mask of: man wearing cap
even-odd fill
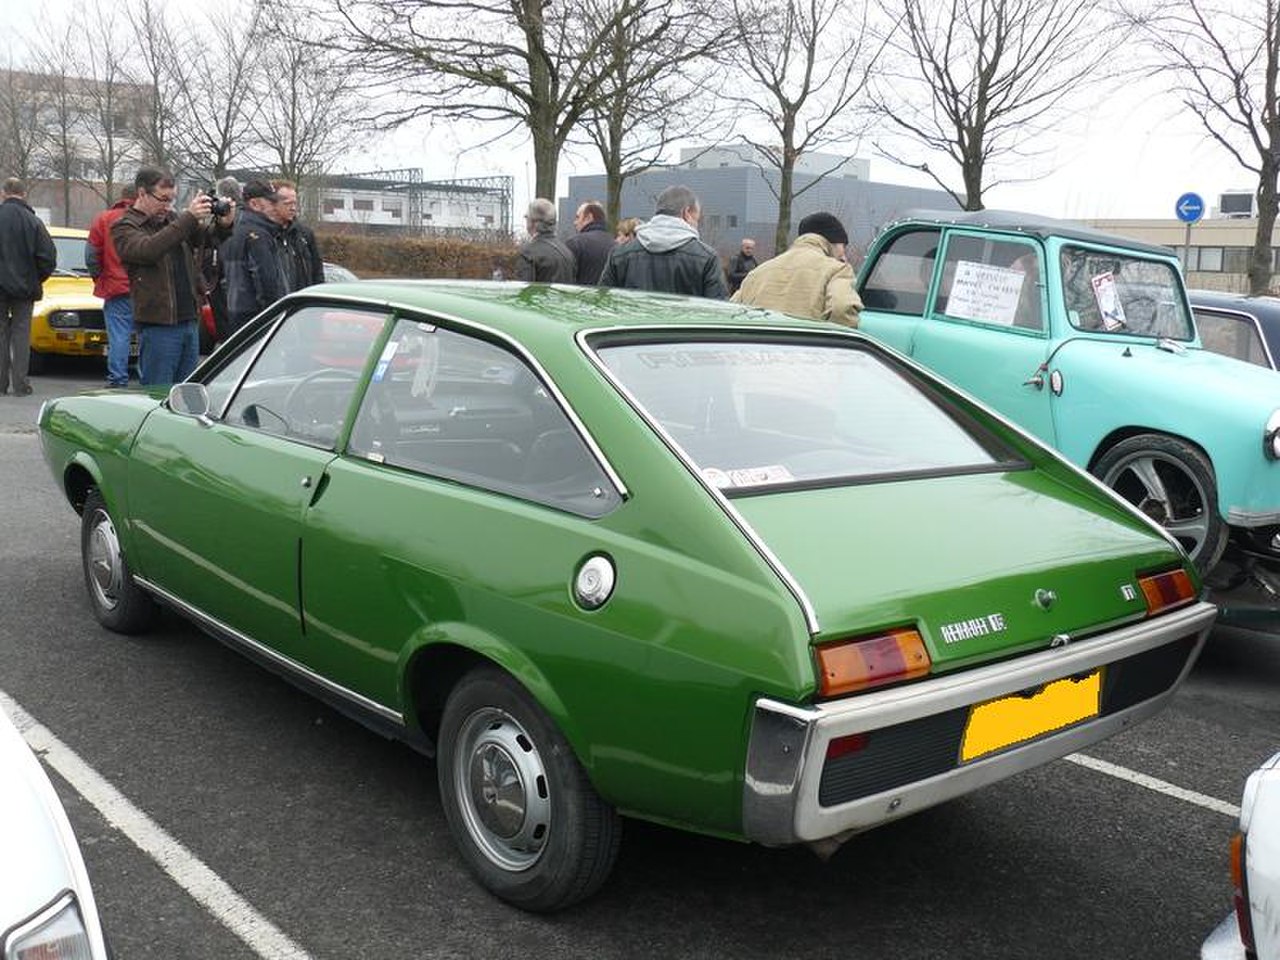
[[[236,220],[232,236],[221,247],[221,266],[227,305],[227,336],[232,333],[290,291],[289,273],[281,240],[282,218],[277,208],[278,196],[270,183],[262,179],[252,179],[241,188],[245,206]]]
[[[746,275],[741,286],[731,299],[736,302],[773,309],[797,316],[834,322],[856,328],[862,303],[854,288],[852,267],[845,260],[847,234],[841,222],[831,213],[819,212],[805,217],[799,224],[797,238],[786,252],[759,266]]]

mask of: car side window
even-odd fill
[[[379,311],[310,304],[285,317],[260,351],[245,350],[243,356],[252,356],[252,364],[226,410],[224,422],[331,449],[340,435],[356,388],[373,346],[384,328],[388,315]]]
[[[883,249],[870,270],[860,292],[865,308],[886,312],[918,315],[923,313],[940,241],[940,231],[935,229],[910,231],[897,236]]]
[[[993,325],[1034,330],[1043,330],[1042,270],[1037,249],[1031,242],[999,239],[965,234],[952,234],[948,239],[934,312],[949,317]]]
[[[260,348],[262,343],[273,327],[273,323],[265,323],[251,340],[243,344],[235,355],[220,365],[204,382],[209,399],[209,409],[214,417],[221,416],[232,393]]]
[[[590,517],[602,516],[619,502],[619,495],[580,436],[541,380],[522,359],[497,344],[426,323],[400,318],[381,354],[354,423],[347,451],[371,461],[514,496]]]
[[[1204,348],[1220,354],[1250,363],[1270,368],[1270,361],[1256,325],[1251,318],[1236,314],[1222,313],[1196,308],[1193,312]]]

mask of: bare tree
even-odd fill
[[[246,159],[258,141],[258,102],[255,91],[271,81],[260,73],[263,57],[270,44],[258,41],[265,8],[255,3],[246,12],[231,6],[214,8],[176,53],[181,56],[186,68],[172,73],[179,105],[175,135],[190,171],[214,178],[224,176],[232,165]],[[247,37],[243,42],[228,42],[226,38]]]
[[[178,107],[178,91],[187,85],[184,77],[185,65],[177,33],[173,30],[163,9],[155,0],[140,0],[132,21],[136,43],[136,55],[130,67],[130,80],[144,91],[140,108],[134,116],[134,134],[141,144],[142,159],[179,173],[183,170],[180,154],[179,130],[182,125]]]
[[[572,131],[598,108],[601,89],[613,61],[606,49],[618,25],[628,26],[655,9],[674,8],[675,0],[618,0],[604,21],[591,22],[575,13],[572,5],[540,0],[327,0],[331,30],[326,42],[349,55],[352,69],[364,72],[371,82],[411,100],[402,107],[388,107],[377,119],[389,125],[426,115],[438,120],[463,119],[494,123],[500,128],[494,139],[522,130],[532,139],[537,195],[554,197],[559,156]],[[672,32],[666,39],[676,49],[683,39]]]
[[[847,158],[832,165],[799,191],[794,186],[795,167],[801,156],[855,140],[859,133],[854,107],[864,95],[869,77],[884,47],[868,27],[867,7],[835,0],[734,0],[735,19],[741,32],[732,49],[732,60],[744,84],[721,95],[740,110],[746,124],[756,121],[769,131],[769,139],[742,136],[764,167],[778,172],[776,188],[771,178],[764,178],[779,201],[774,250],[785,250],[790,233],[794,198],[846,164]]]
[[[1024,168],[1045,151],[1036,145],[1061,114],[1068,98],[1107,74],[1106,67],[1126,37],[1121,22],[1107,13],[1106,0],[879,0],[885,15],[902,18],[890,56],[874,87],[875,111],[903,136],[909,146],[903,152],[881,141],[876,148],[889,159],[926,173],[966,210],[984,209],[983,192],[1008,180],[990,179],[1018,162]],[[948,172],[939,172],[920,156],[941,155],[960,169],[961,188],[955,188]]]
[[[131,121],[144,99],[142,91],[127,80],[125,58],[128,47],[122,35],[115,8],[97,2],[84,9],[88,31],[95,38],[93,43],[80,45],[72,62],[82,91],[82,106],[86,113],[82,144],[85,151],[86,175],[84,182],[108,205],[116,199],[116,185],[124,163],[137,160],[136,142],[130,134]]]
[[[1272,266],[1271,238],[1280,205],[1276,186],[1280,170],[1280,3],[1275,0],[1252,0],[1246,5],[1231,5],[1198,0],[1173,0],[1145,11],[1128,11],[1158,59],[1153,72],[1171,77],[1182,102],[1200,121],[1208,133],[1245,169],[1255,174],[1258,222],[1248,270],[1251,294],[1265,294],[1271,286]]]
[[[19,68],[10,60],[0,72],[0,168],[25,180],[32,179],[44,149],[45,132],[43,126],[43,115],[46,107],[47,91],[36,75]]]
[[[82,86],[75,73],[72,57],[76,35],[70,25],[60,29],[47,19],[40,24],[38,36],[34,43],[34,61],[45,96],[41,125],[43,133],[38,165],[60,183],[61,203],[60,225],[66,226],[72,223],[72,184],[81,175],[80,140],[84,127],[83,118],[85,112],[82,99]]]
[[[712,74],[713,55],[734,44],[737,29],[731,18],[716,15],[711,9],[690,4],[678,9],[668,4],[654,5],[639,17],[627,21],[611,16],[618,0],[604,0],[603,12],[588,3],[583,9],[586,17],[596,22],[612,22],[613,26],[602,47],[610,67],[602,81],[596,110],[583,120],[575,136],[596,147],[606,174],[606,210],[611,226],[619,220],[623,185],[628,178],[663,165],[663,158],[676,140],[705,140],[714,132],[721,139],[728,119],[713,105],[720,83]],[[685,37],[683,44],[672,44],[672,35]]]
[[[333,52],[315,44],[305,21],[293,29],[283,31],[264,56],[259,82],[253,92],[257,139],[281,176],[301,185],[325,171],[329,164],[369,132],[363,122],[365,106],[354,77],[338,63]]]

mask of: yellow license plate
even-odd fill
[[[1069,678],[1051,682],[1033,696],[1025,697],[1017,694],[976,705],[971,710],[961,747],[961,762],[967,762],[987,754],[1072,725],[1086,719],[1097,716],[1100,710],[1101,674],[1099,669],[1078,680]]]

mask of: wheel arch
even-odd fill
[[[96,464],[81,455],[77,455],[68,464],[63,473],[63,489],[68,501],[78,514],[82,512],[89,490],[97,487],[105,500],[109,497],[102,485],[100,473]]]
[[[1197,450],[1208,462],[1217,478],[1218,469],[1211,454],[1203,445],[1192,438],[1166,429],[1131,425],[1118,428],[1112,431],[1099,442],[1088,461],[1087,469],[1090,474],[1094,473],[1097,464],[1112,448],[1129,439],[1143,435],[1157,435],[1180,441]],[[1221,512],[1221,503],[1217,506]]]
[[[492,666],[508,674],[525,689],[548,715],[575,749],[580,761],[586,767],[585,758],[575,742],[576,737],[565,706],[543,673],[526,654],[511,645],[463,624],[452,624],[456,631],[447,639],[436,638],[413,646],[405,659],[402,671],[402,701],[406,706],[406,723],[421,735],[434,752],[437,745],[441,719],[448,696],[465,674],[479,667]],[[439,634],[440,625],[433,625],[432,634]]]

